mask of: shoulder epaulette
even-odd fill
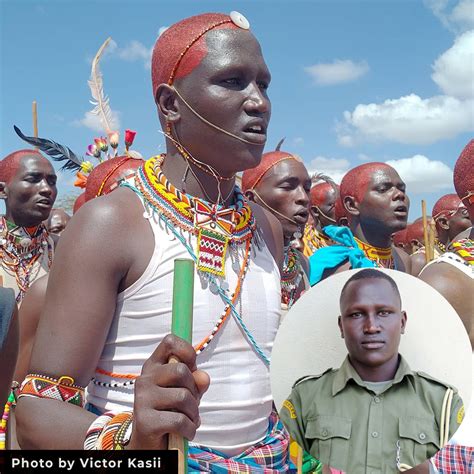
[[[445,388],[451,388],[456,394],[458,391],[455,387],[447,383],[435,378],[428,374],[424,372],[420,371],[415,371],[416,374],[425,379],[429,381],[434,382],[444,387]]]
[[[320,378],[327,373],[334,370],[335,369],[330,368],[318,375],[310,375],[304,376],[296,380],[292,387],[293,388],[300,384],[300,383],[304,382],[308,380],[315,380]]]

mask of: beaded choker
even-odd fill
[[[202,200],[181,192],[168,181],[161,169],[165,156],[159,155],[148,160],[143,167],[138,170],[135,180],[135,184],[150,206],[160,212],[177,227],[198,236],[197,267],[199,271],[206,272],[220,276],[225,276],[225,262],[226,254],[229,244],[239,244],[252,239],[256,225],[251,209],[244,199],[243,195],[238,187],[235,187],[234,198],[235,204],[228,208]]]
[[[296,300],[297,292],[299,286],[302,278],[302,267],[298,251],[291,246],[284,249],[284,260],[281,278],[281,302],[289,309]]]
[[[8,221],[2,216],[0,219],[0,264],[8,271],[14,274],[19,288],[19,292],[16,301],[20,303],[31,282],[31,272],[35,263],[40,259],[43,254],[47,252],[48,258],[48,267],[51,267],[52,259],[53,249],[49,239],[49,234],[43,224],[33,228],[29,228],[18,226]]]
[[[385,248],[379,248],[366,243],[354,237],[359,247],[364,253],[368,259],[376,263],[381,268],[395,269],[395,263],[391,247]]]

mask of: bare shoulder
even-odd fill
[[[392,245],[392,250],[394,254],[394,257],[397,261],[397,269],[404,272],[408,273],[412,273],[412,266],[411,262],[410,257],[405,251],[397,247]]]
[[[411,270],[411,274],[414,276],[418,276],[421,271],[426,264],[426,257],[424,252],[419,252],[421,253],[417,253],[410,256]]]
[[[250,202],[249,204],[254,214],[257,223],[263,233],[266,244],[273,256],[279,267],[282,268],[283,258],[283,233],[281,225],[277,218],[269,212],[254,202]]]

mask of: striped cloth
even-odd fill
[[[252,473],[273,474],[290,472],[293,470],[289,463],[289,436],[275,411],[271,413],[269,420],[269,425],[267,434],[263,440],[236,456],[229,458],[224,454],[210,448],[189,443],[188,460],[188,472],[223,473],[237,474]]]
[[[434,464],[440,474],[470,474],[474,473],[474,447],[470,447],[457,445],[447,445],[442,450],[437,453],[433,459]]]

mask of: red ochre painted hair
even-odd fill
[[[469,192],[474,192],[474,138],[464,148],[455,164],[453,178],[456,191],[460,199],[462,199],[467,196]],[[471,214],[474,207],[474,196],[471,196],[471,202],[467,199],[463,199],[463,204],[470,209]]]
[[[448,194],[441,197],[435,204],[432,210],[432,215],[435,220],[441,217],[446,217],[450,212],[455,213],[461,205],[461,201],[457,194]]]
[[[411,224],[408,225],[406,229],[406,242],[411,244],[412,240],[416,240],[423,244],[424,244],[424,237],[423,220],[421,219],[422,220],[417,220]]]
[[[406,244],[407,242],[407,228],[404,229],[394,233],[392,237],[393,243],[396,245],[402,244]]]
[[[84,191],[83,193],[78,196],[75,201],[73,207],[73,214],[75,214],[86,201],[86,196]]]
[[[231,20],[229,15],[217,13],[206,13],[184,19],[165,30],[157,40],[154,47],[152,57],[152,81],[153,93],[155,100],[158,87],[163,83],[171,85],[175,79],[184,77],[192,72],[201,62],[207,54],[207,46],[204,37],[208,31],[218,29],[239,29]]]
[[[89,175],[87,179],[87,183],[85,191],[85,200],[86,202],[96,197],[107,194],[111,191],[111,186],[115,183],[120,174],[129,169],[130,173],[139,168],[145,161],[127,156],[120,156],[105,161],[94,168]]]
[[[302,163],[302,159],[287,152],[279,151],[272,151],[272,152],[263,153],[261,162],[257,167],[247,170],[245,170],[242,176],[242,188],[244,192],[255,188],[268,171],[277,164],[285,160],[295,160]]]
[[[326,182],[321,182],[313,186],[310,191],[310,197],[311,205],[316,206],[320,206],[325,202],[326,198],[328,192],[335,188],[338,189],[337,185]]]
[[[23,149],[11,153],[4,158],[0,162],[0,181],[4,182],[8,184],[13,177],[16,173],[20,165],[22,158],[26,156],[36,155],[44,159],[43,155],[39,151],[32,149]]]
[[[389,169],[394,169],[385,163],[379,162],[371,162],[363,164],[352,169],[346,173],[341,182],[339,190],[342,202],[344,202],[344,198],[348,196],[353,196],[360,202],[362,201],[367,191],[368,186],[374,173],[380,170]]]

